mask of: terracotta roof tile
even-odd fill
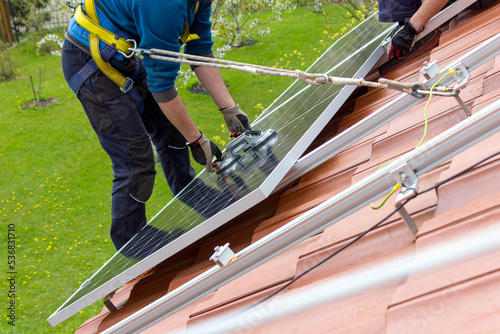
[[[481,333],[500,333],[500,296],[500,272],[495,272],[477,279],[460,284],[448,286],[443,289],[396,307],[391,307],[387,313],[387,321],[385,330],[386,334],[407,333],[454,333],[458,334]]]
[[[407,252],[414,249],[414,237],[406,226],[398,219],[397,221],[379,228],[365,236],[362,242],[355,243],[343,251],[323,265],[301,278],[290,286],[290,289],[306,286],[341,273],[359,269],[367,266],[371,266],[394,256],[399,252]],[[300,274],[316,264],[352,240],[350,239],[337,243],[332,234],[324,234],[320,236],[322,241],[315,244],[327,244],[330,246],[321,248],[311,252],[312,244],[307,249],[308,253],[301,256],[298,265],[297,274]],[[325,239],[330,237],[330,241],[325,243]]]
[[[435,218],[425,223],[422,227],[420,233],[423,234],[442,227],[462,218],[467,217],[499,205],[498,198],[500,198],[500,160],[496,160],[490,164],[480,167],[466,174],[439,187],[438,191],[439,195],[439,200],[435,214]],[[455,170],[455,173],[464,169],[458,170],[450,168],[450,174]],[[449,175],[442,175],[444,177]]]
[[[298,259],[302,249],[305,245],[301,244],[263,264],[217,290],[217,291],[199,301],[192,316],[196,316],[218,307],[228,304],[259,292],[270,289],[283,283],[289,280],[295,276]]]
[[[500,22],[497,20],[492,20],[483,24],[477,25],[472,29],[467,32],[467,34],[462,34],[459,39],[454,39],[448,42],[441,44],[431,52],[430,59],[431,62],[437,59],[437,64],[442,68],[452,63],[479,44],[483,42],[497,33],[500,32]]]
[[[500,255],[500,250],[496,250],[481,256],[461,261],[456,264],[436,270],[432,272],[418,275],[410,275],[405,284],[401,285],[396,292],[391,303],[391,307],[402,304],[408,301],[420,298],[435,291],[446,289],[448,286],[475,279],[491,272],[500,270],[500,263],[496,260]],[[452,224],[433,233],[428,233],[418,239],[416,243],[416,252],[415,256],[419,257],[419,249],[432,245],[440,241],[462,236],[472,232],[478,229],[494,226],[498,223],[500,216],[500,209],[497,209],[471,218],[466,220],[457,221]]]
[[[245,330],[255,333],[449,333],[500,332],[500,265],[497,261],[500,251],[496,251],[423,275],[413,275],[316,308],[305,310],[299,314]],[[214,246],[230,242],[232,250],[239,250],[282,226],[306,211],[376,171],[380,166],[396,159],[415,147],[423,134],[423,110],[426,100],[422,99],[421,103],[341,153],[304,175],[296,182],[225,225],[192,247],[184,258],[162,263],[151,276],[136,284],[131,293],[118,292],[113,299],[122,308],[110,314],[106,310],[81,326],[79,333],[90,333],[107,327],[215,265],[209,259]],[[416,239],[396,213],[380,226],[331,260],[300,279],[275,298],[292,291],[300,291],[344,272],[351,272],[409,252],[418,257],[420,249],[498,222],[500,215],[500,156],[413,200],[405,206],[419,228]],[[383,208],[375,211],[366,206],[288,251],[258,267],[148,329],[145,333],[162,333],[173,328],[189,326],[205,319],[259,301],[376,223],[395,209],[392,197]],[[385,74],[386,78],[408,81],[423,80],[419,73],[424,59],[437,60],[441,68],[500,30],[500,0],[493,6],[481,11],[468,11],[441,27],[440,45],[427,54]],[[310,147],[308,151],[384,106],[401,93],[388,90],[358,90]],[[474,113],[500,97],[500,55],[472,72],[472,80],[460,94]],[[430,187],[500,149],[500,133],[467,150],[420,177],[419,189]],[[427,141],[468,117],[453,98],[434,97],[428,109],[429,123]],[[373,201],[379,203],[384,196]]]
[[[476,10],[467,10],[460,14],[454,19],[452,20],[450,25],[451,29],[445,32],[441,36],[441,43],[442,47],[449,43],[461,38],[473,31],[479,29],[497,19],[500,14],[500,8],[498,0],[496,4],[484,9],[480,11]]]

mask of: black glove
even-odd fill
[[[215,143],[209,140],[201,133],[201,136],[195,141],[191,143],[188,143],[188,145],[191,149],[192,156],[197,163],[204,165],[207,172],[214,172],[214,165],[216,165],[212,163],[212,157],[215,156],[216,158],[215,162],[222,161],[223,158],[222,153]]]
[[[237,137],[246,129],[251,130],[250,122],[247,116],[239,107],[239,105],[235,105],[237,106],[223,109],[219,109],[223,115],[225,121],[230,132],[230,137]]]
[[[424,28],[417,32],[416,30],[409,21],[408,17],[404,22],[400,22],[399,26],[392,31],[390,35],[390,39],[388,47],[388,54],[389,60],[393,58],[399,59],[401,57],[408,55],[415,42],[415,38]]]

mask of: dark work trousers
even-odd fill
[[[144,111],[140,115],[134,102],[128,95],[121,92],[118,86],[109,79],[100,71],[93,74],[78,91],[78,97],[103,148],[111,159],[114,175],[112,191],[111,237],[117,251],[142,228],[146,225],[145,203],[151,195],[153,189],[155,174],[154,157],[150,137],[156,147],[159,159],[169,186],[175,196],[195,177],[195,172],[190,165],[190,158],[185,139],[180,133],[167,119],[149,91],[146,82],[146,73],[141,60],[137,59],[140,63],[141,68],[134,85],[144,102]],[[66,82],[83,66],[92,58],[70,42],[65,40],[62,53],[62,65]],[[131,61],[128,67],[119,68],[126,77],[131,77],[136,65]]]
[[[422,0],[379,0],[379,22],[403,22],[408,17],[410,17],[418,10],[422,3]]]

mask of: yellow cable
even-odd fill
[[[391,192],[387,195],[380,205],[379,205],[375,207],[372,202],[371,204],[370,202],[370,207],[374,210],[380,209],[392,195],[395,192],[401,187],[401,184],[397,183],[393,188]]]
[[[417,148],[422,144],[426,137],[427,133],[428,124],[427,109],[430,103],[432,96],[432,92],[435,87],[447,76],[456,72],[452,69],[446,74],[442,77],[431,87],[429,95],[429,98],[426,105],[424,109],[424,132],[423,136],[420,141],[415,148]],[[392,190],[384,199],[380,205],[376,206],[373,205],[373,203],[370,203],[370,207],[375,210],[380,209],[386,202],[401,186],[401,184],[397,183]],[[382,168],[388,165],[389,164],[386,164],[381,167]]]
[[[421,139],[415,148],[417,148],[422,144],[425,139],[427,134],[428,124],[427,109],[431,101],[432,96],[432,92],[435,87],[447,76],[456,72],[452,69],[442,77],[431,87],[429,95],[429,98],[424,108],[424,133]]]

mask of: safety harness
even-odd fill
[[[137,106],[139,113],[142,113],[144,109],[144,104],[138,92],[134,87],[134,82],[139,72],[139,62],[136,60],[136,67],[132,77],[126,77],[108,62],[113,58],[122,59],[135,57],[135,52],[128,49],[136,47],[136,42],[130,38],[124,38],[123,36],[130,37],[129,33],[114,26],[104,14],[98,16],[94,0],[85,0],[83,8],[81,4],[76,7],[73,19],[76,22],[70,22],[69,32],[72,37],[86,44],[88,37],[88,45],[92,59],[88,62],[70,79],[68,83],[71,89],[78,95],[79,90],[86,80],[98,70],[99,70],[117,85],[123,93],[128,94]],[[71,25],[75,23],[88,32],[88,36],[82,36],[86,34],[72,34]],[[99,17],[107,20],[106,25],[110,28],[116,32],[114,33],[102,26],[99,20]],[[100,46],[101,40],[106,44],[102,51]]]
[[[111,80],[118,85],[121,91],[131,97],[137,106],[140,114],[144,109],[144,105],[140,96],[134,86],[134,82],[139,72],[139,62],[137,61],[137,65],[132,77],[126,77],[119,71],[111,65],[109,61],[114,57],[119,60],[135,57],[135,50],[137,50],[137,43],[128,32],[116,27],[99,8],[96,7],[94,0],[84,0],[84,5],[80,4],[75,9],[74,16],[68,30],[72,37],[89,46],[90,52],[92,59],[86,64],[70,79],[69,84],[70,88],[77,94],[84,82],[94,73],[99,70]],[[190,34],[188,22],[186,22],[183,33],[179,38],[180,43],[184,44],[192,40],[199,39],[198,34]],[[197,2],[195,12],[196,13],[199,6],[199,2]]]

